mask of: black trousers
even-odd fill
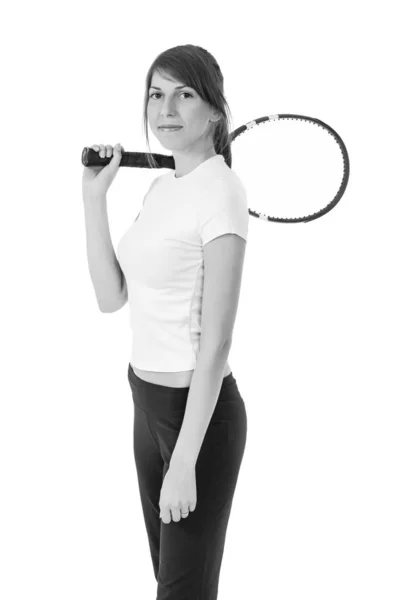
[[[232,373],[224,377],[217,403],[196,462],[196,476],[197,502],[195,510],[185,518],[165,524],[160,517],[159,500],[163,479],[167,471],[183,420],[189,388],[174,388],[146,382],[137,376],[129,363],[128,374],[134,405],[133,448],[141,501],[155,577],[158,583],[156,600],[216,600],[228,522],[247,437],[247,416],[245,406]]]

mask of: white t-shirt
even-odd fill
[[[117,257],[126,279],[132,336],[131,365],[143,370],[173,372],[194,369],[200,347],[202,302],[204,271],[203,246],[211,240],[226,233],[235,233],[247,241],[249,216],[246,191],[237,174],[226,164],[223,156],[218,154],[206,160],[185,176],[176,179],[174,169],[154,179],[145,197],[141,212],[120,240],[117,249]]]

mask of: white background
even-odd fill
[[[219,600],[382,600],[400,599],[399,445],[399,160],[398,25],[395,2],[294,2],[233,4],[229,2],[96,2],[43,2],[8,4],[1,23],[2,83],[1,345],[0,483],[1,487],[0,536],[1,565],[0,596],[6,600],[39,597],[43,600],[155,600],[156,588],[140,502],[133,455],[133,403],[127,377],[131,341],[127,306],[113,315],[99,312],[88,269],[81,187],[83,146],[121,142],[126,150],[146,151],[142,119],[145,74],[154,58],[169,47],[189,43],[202,46],[214,55],[222,70],[235,127],[262,115],[289,112],[319,117],[341,135],[350,154],[351,176],[345,195],[334,211],[310,224],[285,226],[251,218],[239,309],[229,361],[248,412],[248,439],[230,519],[220,579]],[[108,194],[109,220],[114,247],[140,210],[144,196],[155,174],[147,169],[121,169]],[[164,152],[150,132],[151,150]]]

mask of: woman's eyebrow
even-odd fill
[[[183,85],[182,86],[178,86],[173,89],[181,89],[185,87],[189,87],[191,86]],[[161,88],[154,86],[150,86],[150,88],[156,89],[161,91]]]

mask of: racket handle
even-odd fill
[[[147,158],[151,153],[136,152],[126,152],[122,151],[121,161],[119,166],[143,168],[152,168],[149,164]],[[82,154],[81,161],[84,166],[106,166],[112,159],[112,157],[100,157],[98,152],[89,147],[84,147]],[[175,164],[173,156],[170,156],[154,153],[152,155],[157,164],[156,168],[166,168],[175,169]]]

